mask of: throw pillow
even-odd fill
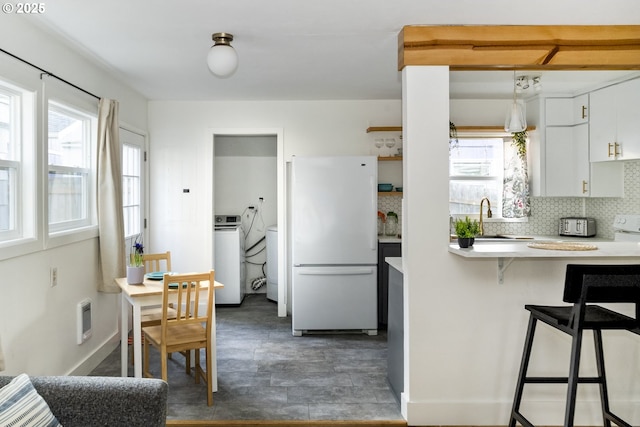
[[[0,426],[25,427],[62,427],[51,411],[44,399],[39,395],[33,386],[27,374],[21,374],[16,377],[8,384],[0,389]]]

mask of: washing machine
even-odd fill
[[[278,300],[278,250],[277,225],[272,225],[266,228],[266,247],[267,269],[266,275],[267,281],[267,298],[272,301],[277,302]]]
[[[246,270],[245,247],[245,238],[240,215],[216,215],[214,230],[214,261],[215,279],[225,286],[215,290],[215,305],[241,305],[245,295]]]

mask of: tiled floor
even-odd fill
[[[317,334],[293,337],[291,333],[291,318],[277,318],[277,306],[262,295],[248,295],[240,307],[217,307],[217,351],[219,391],[214,394],[214,406],[207,407],[204,385],[196,385],[191,377],[184,373],[184,358],[177,354],[169,363],[169,394],[168,419],[229,420],[402,420],[398,404],[389,387],[386,377],[386,334],[382,330],[378,336],[368,336],[364,334]],[[98,367],[93,371],[92,375],[120,375],[120,349],[118,348]],[[157,354],[152,354],[151,364],[154,375],[159,376],[159,362]]]

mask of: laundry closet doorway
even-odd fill
[[[284,222],[280,188],[282,172],[279,167],[282,150],[282,132],[278,130],[214,130],[213,135],[213,195],[212,202],[214,215],[240,215],[244,234],[245,262],[244,287],[244,294],[266,294],[267,258],[267,228]],[[278,301],[278,316],[286,316],[286,294],[283,273],[284,257],[279,255],[283,252],[283,237],[278,232],[278,290],[277,295],[270,294],[270,299]],[[213,249],[214,260],[217,249],[214,238]],[[226,266],[213,266],[219,270]]]

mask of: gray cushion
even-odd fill
[[[160,379],[70,376],[44,377],[31,377],[31,381],[38,392],[48,404],[53,413],[64,427],[110,426],[145,427],[165,427],[166,419],[168,384]],[[0,377],[0,387],[10,381],[11,377]]]

